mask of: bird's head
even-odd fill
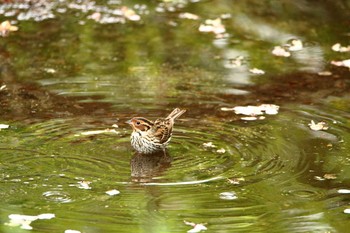
[[[146,131],[150,129],[153,125],[153,122],[150,121],[144,118],[140,117],[135,117],[125,122],[130,125],[134,131],[138,132],[141,131]]]

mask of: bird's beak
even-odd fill
[[[128,120],[124,123],[131,124],[131,120]]]

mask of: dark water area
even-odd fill
[[[12,27],[0,25],[0,177],[0,232],[137,232],[199,232],[199,227],[208,228],[200,232],[348,232],[350,214],[350,61],[350,1],[237,1],[223,0],[123,1],[119,0],[99,1],[15,1],[7,0],[0,3],[0,23],[8,20]],[[152,120],[166,116],[176,107],[187,109],[186,113],[176,120],[172,139],[167,151],[153,155],[142,155],[134,152],[130,144],[131,127],[124,122],[135,116],[142,116]],[[279,107],[276,113],[246,116],[233,110],[238,106],[259,106],[263,104]]]

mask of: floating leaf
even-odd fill
[[[289,57],[291,56],[291,53],[282,47],[280,46],[275,46],[272,52],[272,54],[276,56]]]
[[[179,18],[186,19],[194,20],[198,20],[199,18],[199,16],[191,13],[185,12],[184,13],[180,13],[179,16]]]
[[[27,215],[15,214],[11,214],[8,216],[10,220],[7,224],[6,222],[5,225],[12,226],[20,226],[20,228],[28,230],[32,230],[33,228],[33,227],[29,225],[34,221],[38,220],[51,219],[55,217],[55,214],[48,213],[46,214],[42,214],[35,216]]]
[[[338,52],[350,52],[350,46],[346,46],[345,48],[345,46],[341,46],[341,44],[339,43],[337,43],[332,46],[332,50]]]
[[[223,148],[219,149],[215,152],[222,154],[223,154],[227,151]]]
[[[9,128],[9,125],[5,124],[0,124],[0,132],[2,129],[6,129]]]
[[[303,49],[303,44],[301,40],[295,39],[293,40],[292,40],[290,45],[289,46],[289,51],[299,51]]]
[[[136,14],[137,13],[133,10],[125,6],[124,5],[121,9],[122,12],[124,16],[128,19],[132,21],[139,21],[141,19],[140,15]]]
[[[242,56],[236,56],[238,57],[228,59],[228,61],[225,65],[225,68],[235,68],[240,67],[242,66],[244,61],[244,57]]]
[[[87,136],[101,134],[106,133],[110,133],[119,134],[119,132],[114,129],[105,129],[103,130],[96,130],[81,132],[80,134],[76,134],[73,136],[82,136],[80,135]]]
[[[311,123],[308,124],[311,130],[318,131],[323,130],[327,130],[329,127],[328,128],[327,123],[323,122],[318,122],[317,124],[312,120],[311,119]]]
[[[248,116],[246,117],[241,117],[242,120],[252,121],[255,120],[262,120],[266,117],[260,115],[263,115],[265,114],[270,115],[274,115],[278,114],[279,109],[279,105],[269,104],[261,104],[263,105],[255,106],[237,106],[233,108],[229,108],[225,107],[221,108],[222,111],[233,111],[237,114],[240,114]],[[260,116],[258,117],[257,117],[259,114]]]
[[[318,181],[324,181],[325,179],[325,178],[318,176],[314,176],[314,179]]]
[[[224,192],[220,193],[220,199],[227,200],[234,200],[238,198],[236,195],[236,193],[232,191],[233,192]]]
[[[207,148],[216,148],[216,144],[215,146],[212,142],[206,142],[208,143],[203,143],[203,146]]]
[[[82,233],[80,232],[81,231],[68,229],[63,232],[65,233]]]
[[[221,18],[218,18],[213,20],[209,19],[205,20],[205,23],[200,25],[199,30],[201,32],[212,32],[217,35],[220,34],[222,34],[226,32],[226,30],[223,24],[222,23]]]
[[[120,191],[119,191],[115,189],[107,191],[105,193],[111,196],[117,195],[120,194]]]
[[[265,71],[264,71],[260,69],[255,68],[251,69],[248,71],[254,74],[262,75],[265,74]]]
[[[45,72],[53,74],[56,73],[56,70],[52,68],[44,68],[44,70]]]
[[[16,31],[18,30],[18,27],[16,26],[10,25],[12,24],[8,21],[5,21],[0,24],[0,35],[4,37],[4,36],[8,35],[9,32]]]
[[[332,72],[328,71],[322,71],[317,73],[319,74],[317,75],[324,76],[328,76],[332,75]]]
[[[201,223],[197,224],[192,222],[189,222],[184,220],[184,222],[185,224],[193,227],[194,228],[186,232],[191,233],[195,233],[207,230],[207,226],[206,228],[205,223]]]
[[[339,188],[338,193],[343,194],[350,194],[350,189],[340,189]]]
[[[78,184],[78,188],[83,189],[91,189],[90,184],[92,183],[89,181],[79,181]]]
[[[228,179],[228,181],[232,184],[237,185],[241,183],[241,182],[246,180],[245,179],[244,177],[239,177],[241,178],[236,178]]]
[[[324,174],[323,178],[324,176],[324,178],[329,180],[334,179],[338,178],[337,177],[336,174]]]
[[[336,61],[331,61],[331,64],[337,66],[341,66],[345,67],[350,68],[350,59],[346,59],[348,60]]]

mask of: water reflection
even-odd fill
[[[330,54],[332,44],[336,42],[349,43],[344,38],[348,30],[340,21],[348,8],[340,4],[300,1],[291,2],[249,1],[218,1],[195,1],[183,1],[189,4],[184,10],[198,14],[201,19],[192,21],[178,18],[176,11],[150,12],[142,16],[142,24],[104,25],[86,20],[95,8],[80,17],[74,14],[39,23],[31,21],[22,22],[23,14],[17,17],[19,32],[1,40],[0,45],[0,90],[1,122],[11,127],[0,131],[0,193],[3,198],[1,210],[3,216],[15,213],[40,214],[41,210],[48,210],[60,217],[48,226],[34,224],[37,232],[62,232],[73,227],[82,232],[115,232],[185,232],[189,228],[183,224],[183,220],[208,223],[208,229],[214,232],[347,232],[349,223],[344,211],[349,208],[348,194],[340,194],[339,189],[347,190],[349,186],[349,99],[348,70],[329,69],[327,62],[346,58],[339,54]],[[145,115],[158,115],[179,104],[191,110],[183,124],[176,127],[174,140],[167,152],[153,155],[131,154],[129,131],[119,126],[114,134],[86,134],[103,130],[134,112],[139,112]],[[250,122],[240,120],[234,113],[219,111],[222,106],[252,105],[258,103],[275,103],[281,106],[281,113],[262,121]],[[208,18],[215,18],[229,10],[232,17],[223,21],[229,37],[214,39],[213,35],[198,33],[198,27]],[[271,53],[273,46],[287,43],[290,38],[300,38],[305,44],[304,49],[292,54],[291,58],[274,57]],[[311,119],[329,122],[330,128],[328,132],[312,132],[307,126]],[[257,76],[249,73],[249,69],[254,67],[267,71],[265,75]],[[327,77],[321,77],[313,72],[326,69],[333,73]],[[116,189],[121,192],[119,196],[107,196],[104,192]],[[84,189],[76,184],[83,181],[91,185]],[[102,8],[99,12],[103,13],[110,8]]]
[[[147,154],[135,153],[130,162],[131,172],[132,181],[137,182],[149,182],[158,176],[162,175],[171,165],[172,159],[167,150],[163,150],[165,151],[161,151],[151,154]]]

